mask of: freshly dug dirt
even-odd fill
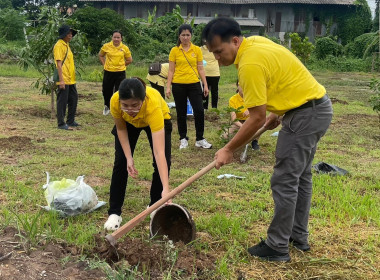
[[[100,235],[96,237],[96,247],[94,251],[100,258],[105,260],[112,266],[117,266],[118,263],[125,262],[132,266],[138,265],[139,270],[142,270],[144,267],[149,269],[151,279],[161,279],[163,272],[172,269],[173,275],[180,273],[181,277],[196,277],[194,279],[209,279],[208,273],[215,269],[215,257],[199,252],[190,246],[186,246],[183,242],[178,242],[174,244],[166,241],[155,241],[147,242],[140,239],[133,239],[126,237],[123,241],[119,240],[114,248],[106,241],[104,237]]]
[[[90,269],[86,262],[77,260],[75,256],[79,253],[76,247],[70,247],[64,244],[47,244],[38,248],[32,249],[29,256],[24,250],[16,235],[18,233],[15,228],[7,227],[0,234],[0,279],[15,280],[34,279],[59,280],[74,280],[78,279],[85,280],[94,280],[105,279],[105,273],[98,269]],[[62,259],[67,256],[71,257],[67,262]]]
[[[29,254],[26,253],[15,228],[8,227],[0,231],[0,279],[15,280],[33,279],[60,280],[95,280],[107,279],[105,272],[100,269],[91,269],[87,261],[81,261],[78,257],[84,254],[90,259],[96,257],[107,262],[112,269],[119,270],[121,266],[129,268],[136,265],[139,271],[148,273],[150,279],[161,279],[170,272],[174,275],[180,275],[182,279],[210,279],[210,274],[215,268],[215,257],[207,255],[181,243],[173,243],[161,241],[144,241],[138,238],[132,239],[128,237],[123,240],[118,240],[116,247],[111,247],[102,235],[95,236],[96,246],[92,249],[84,252],[79,248],[62,243],[46,243],[31,249]]]

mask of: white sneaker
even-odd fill
[[[111,214],[108,218],[108,219],[104,225],[104,229],[111,231],[117,230],[119,228],[122,221],[122,217],[115,214]]]
[[[155,210],[151,213],[150,214],[150,218],[152,219],[157,211],[157,209]],[[147,209],[150,207],[148,204]]]
[[[105,116],[110,114],[110,108],[109,110],[108,106],[105,105],[103,111],[103,115],[105,115]]]
[[[188,147],[188,142],[186,138],[184,138],[180,140],[180,145],[179,149],[183,149]]]
[[[196,141],[195,145],[196,147],[200,147],[206,149],[210,149],[212,146],[212,144],[208,143],[206,139],[201,139],[203,140]]]

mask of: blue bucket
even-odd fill
[[[187,116],[191,115],[192,117],[193,113],[193,110],[191,105],[188,99],[187,102]]]

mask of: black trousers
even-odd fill
[[[112,72],[104,70],[103,79],[102,89],[104,100],[104,105],[110,108],[110,100],[114,92],[118,91],[119,86],[122,80],[126,78],[126,71]]]
[[[127,166],[127,161],[117,135],[116,127],[113,127],[112,133],[115,137],[115,157],[113,170],[110,189],[110,198],[109,202],[110,206],[108,213],[110,215],[112,214],[121,215],[121,209],[123,205],[125,196],[128,177]],[[152,151],[154,172],[152,178],[150,193],[150,205],[152,205],[160,199],[163,188],[158,169],[153,153],[152,133],[149,127],[137,128],[127,122],[128,137],[132,154],[133,156],[137,141],[142,130],[146,132],[150,145]],[[165,120],[164,131],[165,129],[165,154],[169,174],[171,163],[171,139],[172,125],[171,120]]]
[[[220,76],[213,77],[209,76],[206,76],[208,87],[211,93],[211,102],[212,108],[217,108],[218,100],[218,85],[220,77]],[[204,109],[208,109],[209,99],[210,93],[209,95],[205,97],[203,95],[203,101]]]
[[[161,96],[165,99],[165,94],[164,87],[154,83],[150,82],[152,88],[153,88],[160,92]]]
[[[58,88],[57,93],[57,118],[58,126],[64,125],[65,123],[65,118],[67,106],[68,108],[67,123],[72,124],[75,120],[75,116],[77,107],[78,99],[78,95],[75,84],[71,85],[65,85],[65,89],[62,89]]]
[[[198,83],[186,84],[172,83],[172,91],[174,99],[176,105],[177,119],[178,130],[180,137],[180,139],[187,138],[187,100],[188,98],[193,109],[194,119],[195,120],[196,138],[197,141],[204,139],[204,120],[203,95],[201,87],[199,81]]]

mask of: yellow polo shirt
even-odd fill
[[[205,71],[205,75],[209,77],[216,77],[220,76],[220,70],[218,61],[215,58],[214,54],[211,51],[210,53],[206,45],[203,45],[201,48],[203,58],[206,62],[206,66],[204,66]]]
[[[135,127],[140,128],[149,126],[152,133],[159,131],[164,128],[164,119],[171,119],[170,112],[167,104],[162,97],[158,91],[150,87],[146,87],[146,96],[143,102],[143,104],[138,114],[134,117],[132,117],[123,111],[121,110],[121,106],[119,100],[119,91],[115,92],[112,97],[110,103],[110,112],[114,118],[121,118]]]
[[[253,36],[248,38],[244,38],[240,46],[234,63],[238,70],[239,83],[243,89],[245,107],[249,108],[266,104],[267,110],[276,114],[282,115],[287,111],[300,106],[309,101],[314,99],[318,99],[324,96],[326,92],[325,88],[320,84],[316,80],[296,56],[284,47],[275,43],[268,39],[260,36]]]
[[[245,116],[243,113],[248,109],[245,107],[244,106],[244,100],[238,93],[234,95],[229,99],[229,107],[234,109],[238,109],[238,108],[242,107],[244,108],[239,109],[239,112],[236,112],[236,117],[237,119],[242,121],[242,120],[246,121],[249,117],[249,115]]]
[[[169,63],[164,63],[162,64],[161,65],[161,71],[159,75],[152,75],[148,74],[146,78],[149,81],[160,86],[164,87],[167,81],[169,67]]]
[[[104,44],[99,53],[101,56],[105,56],[105,59],[104,70],[112,72],[126,71],[125,59],[131,57],[131,53],[128,47],[122,43],[117,47],[114,46],[112,40],[111,42]]]
[[[199,82],[199,74],[197,68],[197,63],[203,61],[203,56],[200,47],[197,46],[191,43],[190,47],[188,51],[184,51],[182,45],[178,46],[172,48],[169,55],[169,61],[175,63],[175,70],[172,82],[175,83],[187,84]]]
[[[70,48],[68,43],[61,39],[59,39],[55,45],[53,51],[55,64],[57,68],[57,60],[63,61],[65,59],[64,63],[63,64],[62,71],[64,82],[67,85],[72,85],[76,83],[75,68],[73,56],[73,54]],[[66,59],[65,60],[66,53],[68,51]],[[55,84],[59,85],[59,81]]]

